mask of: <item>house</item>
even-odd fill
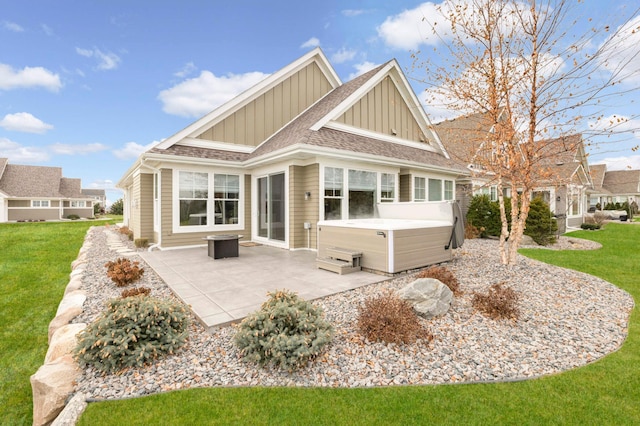
[[[594,189],[590,196],[590,206],[594,207],[599,203],[602,209],[609,203],[640,202],[640,170],[625,170],[607,171],[605,164],[601,164],[591,166],[594,183]]]
[[[106,191],[103,189],[82,189],[81,192],[84,195],[94,200],[94,205],[99,205],[102,209],[106,208]]]
[[[587,209],[587,192],[592,186],[587,157],[581,135],[575,134],[536,142],[536,176],[532,177],[536,183],[532,197],[540,197],[549,204],[551,210],[557,218],[559,233],[565,233],[567,227],[578,227],[583,221],[583,216]],[[434,127],[451,158],[470,171],[469,176],[458,180],[456,184],[456,197],[462,201],[461,206],[465,215],[468,208],[469,199],[474,195],[487,194],[493,202],[498,199],[498,187],[495,175],[486,166],[491,159],[491,151],[484,148],[488,133],[493,132],[493,126],[487,114],[478,113],[438,123]],[[510,193],[507,182],[503,182],[503,191],[507,197]]]
[[[25,221],[59,220],[72,215],[87,218],[93,218],[93,200],[81,193],[81,180],[62,177],[62,169],[58,167],[51,167],[8,164],[8,158],[0,158],[0,222]]]
[[[286,249],[317,249],[317,221],[374,216],[376,203],[394,201],[416,202],[454,199],[454,181],[466,172],[451,161],[397,62],[391,60],[343,84],[320,48],[316,48],[141,155],[116,185],[124,191],[124,221],[134,233],[134,238],[146,238],[162,249],[202,245],[204,236],[219,234],[241,234],[244,239]]]

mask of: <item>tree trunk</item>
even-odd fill
[[[506,242],[509,237],[509,230],[507,218],[505,210],[504,202],[503,187],[502,177],[500,175],[498,178],[497,186],[499,205],[501,225],[501,231],[499,243],[499,249],[501,264],[508,264],[508,259],[507,246]]]
[[[510,236],[509,241],[509,250],[506,264],[511,265],[515,264],[517,261],[518,249],[521,242],[524,231],[526,227],[526,220],[529,211],[531,194],[531,190],[526,190],[517,196],[512,198],[512,219]]]

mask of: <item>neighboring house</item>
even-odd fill
[[[454,181],[464,172],[449,158],[397,62],[392,60],[348,82],[343,84],[320,49],[315,49],[141,155],[117,184],[124,190],[124,222],[134,231],[134,238],[147,238],[161,248],[203,245],[203,236],[219,233],[242,234],[244,239],[289,249],[316,249],[316,223],[321,220],[374,217],[376,203],[394,201],[416,202],[454,199]]]
[[[586,153],[581,135],[577,134],[558,138],[539,141],[537,151],[538,155],[535,180],[539,183],[534,189],[533,196],[542,198],[548,203],[558,222],[559,233],[564,233],[567,227],[578,227],[583,221],[583,216],[587,209],[587,190],[592,187]],[[461,207],[466,215],[470,196],[486,193],[493,202],[498,199],[498,189],[496,180],[493,174],[482,166],[488,158],[479,159],[478,156],[492,155],[484,146],[488,133],[494,130],[487,114],[474,114],[438,123],[434,127],[451,158],[470,171],[469,177],[458,180],[456,186],[457,198],[461,200]],[[503,182],[503,190],[506,196],[510,195],[509,182]]]
[[[106,193],[104,189],[82,189],[81,192],[84,195],[93,200],[94,205],[100,205],[101,208],[106,208]]]
[[[8,158],[0,158],[0,222],[23,221],[59,220],[74,215],[85,218],[93,218],[93,200],[81,193],[81,179],[64,178],[60,167],[50,167],[8,164]]]
[[[460,167],[468,170],[468,175],[456,180],[456,199],[459,200],[461,209],[465,216],[467,212],[470,200],[474,195],[487,194],[493,202],[498,200],[497,185],[493,175],[485,170],[477,159],[478,153],[482,152],[482,148],[487,138],[487,134],[492,131],[493,125],[486,114],[477,113],[438,123],[434,125],[434,129],[437,133],[451,158]]]
[[[605,164],[600,164],[592,166],[592,177],[594,167],[602,176],[598,182],[599,186],[594,182],[594,190],[590,196],[590,206],[595,206],[599,203],[603,209],[607,203],[616,203],[633,202],[640,203],[640,170],[629,170],[607,171]]]
[[[542,145],[540,152],[541,159],[537,179],[539,185],[534,191],[534,197],[539,196],[550,205],[551,211],[555,214],[558,224],[558,233],[566,232],[567,227],[580,227],[584,220],[584,215],[588,209],[589,192],[593,187],[589,165],[581,133],[536,142]]]

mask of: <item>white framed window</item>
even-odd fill
[[[227,173],[212,173],[200,171],[175,170],[174,175],[174,232],[187,232],[191,230],[199,232],[210,230],[240,230],[244,228],[243,211],[244,187],[242,175]],[[158,200],[153,201],[159,204]]]
[[[324,220],[337,220],[342,219],[342,207],[344,195],[344,169],[332,167],[324,167]]]
[[[31,207],[38,208],[45,208],[50,207],[50,201],[48,200],[32,200],[31,205]]]
[[[214,216],[216,225],[225,224],[237,224],[239,220],[240,181],[239,175],[214,174],[214,205],[215,203]]]
[[[349,219],[368,218],[373,217],[377,193],[377,173],[368,171],[350,169],[348,172],[348,199]]]
[[[454,182],[450,180],[445,180],[444,183],[444,199],[447,200],[454,200]]]
[[[70,207],[73,208],[82,208],[86,207],[85,201],[81,201],[74,200],[70,201]]]
[[[436,179],[428,178],[428,201],[442,201],[443,197],[442,180],[440,179]]]
[[[180,226],[200,226],[207,225],[208,221],[208,173],[198,172],[179,171],[179,186],[178,190],[179,196],[179,220]]]
[[[414,177],[414,201],[425,201],[426,199],[426,178],[422,177]]]
[[[380,192],[380,202],[391,202],[395,201],[395,175],[387,173],[381,173]]]

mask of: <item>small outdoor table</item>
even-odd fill
[[[233,257],[239,257],[239,239],[244,236],[240,235],[220,234],[222,235],[213,235],[202,238],[208,242],[208,256],[217,259]]]

